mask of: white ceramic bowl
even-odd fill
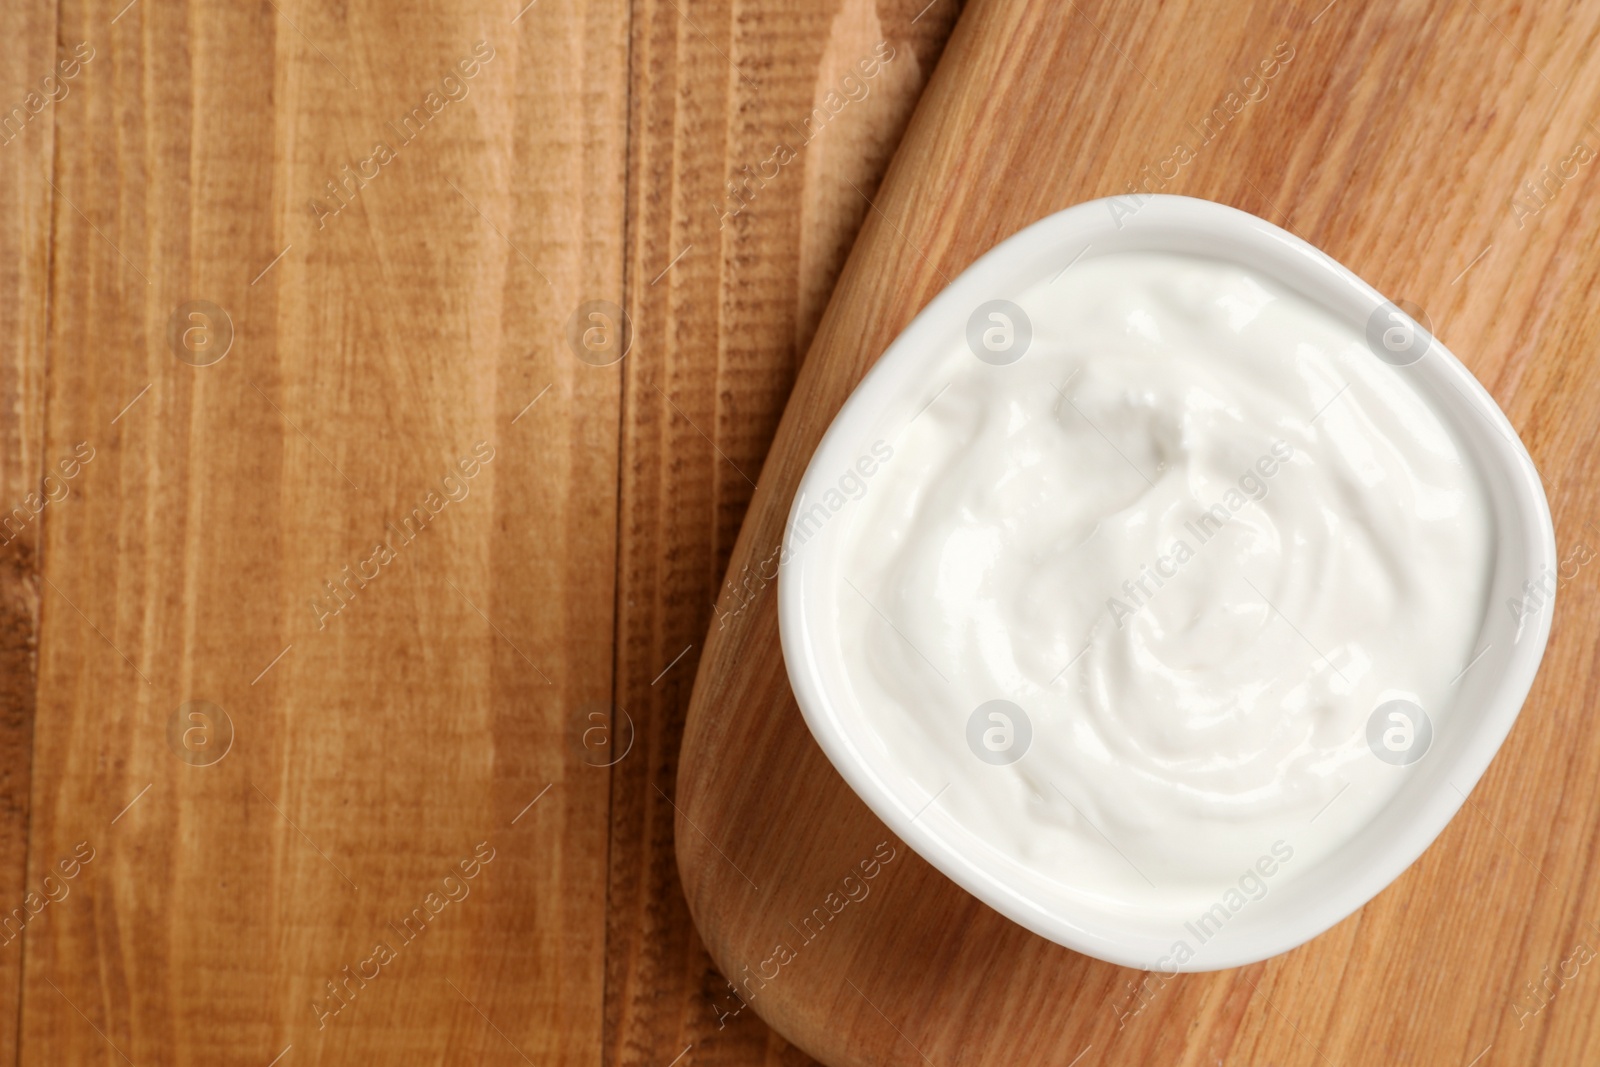
[[[1269,276],[1364,331],[1378,309],[1394,305],[1349,270],[1303,240],[1255,216],[1211,202],[1176,196],[1090,201],[1040,220],[989,251],[927,305],[892,344],[843,406],[812,458],[794,501],[779,580],[780,629],[789,678],[808,726],[836,769],[883,822],[927,861],[995,910],[1048,940],[1103,960],[1144,969],[1209,970],[1245,965],[1293,949],[1353,913],[1403,873],[1435,839],[1462,805],[1510,730],[1534,679],[1548,636],[1554,602],[1518,622],[1505,604],[1522,595],[1524,582],[1554,572],[1557,557],[1548,505],[1532,460],[1493,398],[1435,338],[1423,358],[1404,368],[1419,391],[1456,433],[1483,477],[1494,519],[1492,594],[1476,647],[1489,648],[1458,684],[1448,728],[1437,730],[1425,759],[1405,769],[1405,783],[1371,823],[1327,857],[1239,912],[1187,966],[1170,963],[1174,931],[1170,919],[1092,907],[1048,882],[1003,876],[935,810],[929,812],[927,795],[872,758],[868,724],[850,713],[837,633],[838,543],[846,522],[827,522],[801,545],[795,542],[793,520],[829,490],[884,425],[908,420],[932,390],[923,359],[963,335],[972,309],[993,297],[1015,294],[1082,257],[1141,250],[1186,253],[1237,262]]]

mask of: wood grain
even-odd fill
[[[1546,482],[1562,557],[1599,539],[1594,414],[1600,399],[1596,162],[1572,163],[1578,143],[1600,150],[1600,4],[1264,3],[1248,7],[974,2],[966,10],[883,184],[797,380],[728,569],[736,575],[769,556],[806,459],[852,386],[915,313],[983,250],[1042,215],[1089,198],[1145,189],[1208,197],[1263,215],[1322,247],[1388,294],[1421,303],[1443,339],[1490,389],[1523,436]],[[1600,1060],[1600,980],[1583,968],[1536,1001],[1531,988],[1600,938],[1600,895],[1592,876],[1600,817],[1600,731],[1590,714],[1600,614],[1594,570],[1583,569],[1561,590],[1544,667],[1514,732],[1458,817],[1416,865],[1368,906],[1309,945],[1254,967],[1163,982],[1076,955],[1022,931],[963,893],[899,844],[866,898],[809,941],[790,928],[889,836],[829,766],[798,716],[778,652],[774,588],[765,584],[708,640],[687,722],[679,777],[677,843],[688,902],[711,954],[754,1012],[824,1063],[1280,1063],[1568,1064]],[[1161,160],[1283,43],[1294,52],[1262,98],[1237,108],[1186,164],[1161,174]],[[775,978],[748,977],[781,943],[801,945]]]
[[[621,1063],[806,1062],[752,1014],[718,1026],[713,969],[692,930],[675,871],[670,798],[687,691],[719,582],[760,461],[836,274],[958,9],[956,1],[618,2],[160,5],[148,0],[29,0],[0,11],[4,83],[17,100],[80,45],[87,51],[66,92],[5,143],[0,316],[0,500],[60,492],[0,548],[0,918],[16,908],[25,925],[0,956],[0,1060],[33,1063]],[[575,311],[595,300],[627,307],[637,336],[627,361],[581,360],[568,339]],[[751,179],[780,142],[798,147],[770,179]],[[858,68],[881,40],[896,53],[868,78]]]
[[[45,512],[29,886],[69,889],[27,925],[22,1063],[250,1064],[484,1062],[594,1063],[602,1024],[607,781],[569,742],[571,711],[610,692],[616,521],[614,483],[621,375],[580,362],[560,339],[580,298],[622,294],[627,12],[615,4],[507,4],[178,4],[89,1],[62,6],[60,41],[91,41],[98,54],[58,109],[44,462],[92,449],[65,498]],[[235,333],[225,359],[202,367],[181,352],[223,343],[216,314],[176,347],[168,336],[175,309],[199,299],[224,309]],[[172,721],[193,700],[217,704],[233,723],[232,748],[209,766],[184,761],[223,745],[222,719]],[[394,157],[368,164],[379,141]]]
[[[958,9],[948,0],[930,9],[925,0],[797,0],[765,4],[644,2],[634,9],[629,214],[629,304],[635,346],[625,363],[615,699],[635,747],[613,770],[606,1060],[658,1067],[688,1049],[684,1064],[806,1062],[749,1013],[727,1018],[718,996],[724,985],[691,928],[673,857],[673,797],[679,742],[690,685],[737,532],[779,415],[830,288]]]
[[[51,193],[49,182],[55,134],[51,95],[61,95],[54,5],[39,1],[5,5],[0,16],[0,166],[0,358],[0,1061],[13,1062],[17,1056],[22,943],[15,920],[8,929],[3,922],[23,901],[27,858],[39,592],[37,564],[42,511],[47,507],[39,474],[46,356],[45,336]],[[65,82],[69,100],[74,79]]]

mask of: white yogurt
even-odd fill
[[[842,520],[840,651],[853,698],[908,798],[925,797],[993,859],[1109,905],[1190,917],[1272,854],[1273,883],[1297,876],[1372,820],[1406,774],[1372,753],[1367,724],[1380,704],[1402,698],[1425,708],[1435,733],[1450,728],[1452,682],[1473,657],[1487,602],[1494,524],[1479,476],[1456,439],[1407,381],[1407,371],[1378,360],[1359,332],[1268,278],[1223,262],[1153,252],[1089,258],[1013,297],[1032,324],[1027,354],[1006,366],[979,361],[963,336],[927,356],[930,405],[891,439],[892,453]],[[1021,717],[976,712],[997,699],[1021,708]]]

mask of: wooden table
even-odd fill
[[[887,161],[958,11],[956,0],[590,3],[580,0],[321,5],[285,0],[190,5],[159,0],[18,0],[0,9],[3,109],[0,271],[0,917],[17,908],[0,944],[0,1059],[46,1064],[731,1063],[805,1061],[750,1015],[720,1029],[710,996],[716,976],[691,926],[675,872],[672,799],[684,707],[732,544],[794,374]],[[632,346],[622,355],[608,304],[627,309]]]

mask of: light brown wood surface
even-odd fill
[[[0,114],[24,106],[20,136],[0,139],[0,508],[28,510],[0,547],[0,921],[20,908],[22,936],[0,936],[0,1061],[36,1064],[806,1063],[753,1015],[718,1027],[712,966],[691,926],[675,872],[671,801],[684,708],[728,553],[779,412],[837,272],[958,8],[849,0],[347,4],[25,0],[0,10]],[[893,42],[894,58],[731,220],[724,184],[767,158],[881,40]],[[628,308],[634,345],[622,363],[584,363],[567,341],[573,312],[593,300]],[[174,348],[170,320],[191,300],[220,307],[234,335],[222,360],[194,365],[222,333],[214,313]],[[90,56],[36,112],[26,97],[81,45]],[[180,716],[196,700],[219,706],[223,720]]]
[[[28,855],[31,752],[36,694],[34,665],[39,609],[38,582],[39,524],[36,520],[4,526],[11,509],[20,504],[31,517],[26,494],[38,491],[42,426],[48,254],[52,192],[48,183],[54,148],[53,122],[30,119],[0,126],[0,282],[0,494],[6,514],[0,516],[0,897],[6,911],[22,900]],[[23,3],[0,8],[0,33],[8,75],[1,125],[18,103],[26,107],[26,91],[39,89],[39,79],[55,72],[55,11],[41,3]],[[18,1014],[7,1010],[19,1002],[22,959],[19,943],[0,946],[0,1060],[13,1061],[17,1053]]]
[[[569,710],[609,693],[616,498],[591,490],[614,479],[621,382],[547,341],[581,298],[622,291],[626,14],[617,8],[538,5],[511,26],[512,7],[492,3],[329,10],[309,5],[66,4],[57,41],[96,50],[57,111],[42,460],[51,464],[84,442],[94,456],[44,514],[28,888],[35,891],[82,842],[94,858],[25,931],[22,1062],[253,1063],[441,1062],[446,1055],[490,1061],[592,1062],[602,1012],[607,781],[562,746]],[[210,300],[232,318],[232,349],[209,367],[183,361],[168,336],[175,307]],[[192,700],[217,704],[233,723],[232,748],[210,766],[184,763],[179,748],[223,744],[222,720],[169,723]],[[396,152],[337,212],[324,185],[383,141]],[[472,478],[442,481],[481,441],[494,455]],[[440,81],[481,42],[479,65],[451,91]],[[420,105],[425,121],[409,142],[391,126]],[[453,866],[480,853],[493,861],[447,886]],[[388,540],[395,557],[371,573],[375,544]],[[335,615],[324,581],[341,583],[345,606]],[[401,928],[419,906],[426,927]]]
[[[801,2],[684,4],[681,0],[638,3],[633,19],[628,288],[635,347],[625,363],[620,479],[615,702],[620,707],[618,742],[635,744],[613,771],[606,1002],[608,1063],[661,1067],[682,1051],[685,1064],[809,1063],[752,1014],[719,1020],[719,977],[690,922],[673,855],[676,760],[692,683],[741,520],[789,390],[838,271],[959,8],[949,0],[805,0]],[[884,41],[892,58],[861,70]],[[779,144],[794,151],[790,163],[773,161]]]
[[[1164,158],[1282,44],[1293,51],[1263,97],[1245,106],[1158,189],[1226,202],[1286,226],[1349,265],[1385,293],[1421,304],[1442,338],[1489,388],[1524,438],[1546,482],[1562,559],[1600,542],[1595,430],[1600,401],[1600,203],[1596,157],[1577,163],[1576,145],[1600,150],[1600,4],[1401,3],[1133,4],[976,1],[967,7],[903,141],[826,312],[777,433],[730,566],[730,575],[764,571],[807,457],[854,384],[919,308],[983,251],[1031,221],[1084,199],[1127,192]],[[792,928],[890,835],[832,770],[798,716],[778,652],[775,586],[764,579],[720,602],[731,623],[712,634],[700,666],[679,769],[678,858],[691,910],[722,973],[742,981],[782,944],[795,950],[774,979],[746,984],[744,1001],[723,988],[723,1010],[736,1019],[755,1013],[826,1064],[1477,1064],[1572,1064],[1600,1062],[1600,978],[1576,947],[1600,948],[1600,892],[1592,875],[1600,816],[1600,730],[1593,713],[1600,573],[1586,566],[1561,588],[1545,663],[1515,730],[1457,818],[1415,866],[1365,908],[1308,945],[1259,965],[1136,988],[1145,975],[1078,956],[1025,932],[967,896],[900,844],[862,899],[809,941]],[[1568,970],[1539,1005],[1529,985]]]

